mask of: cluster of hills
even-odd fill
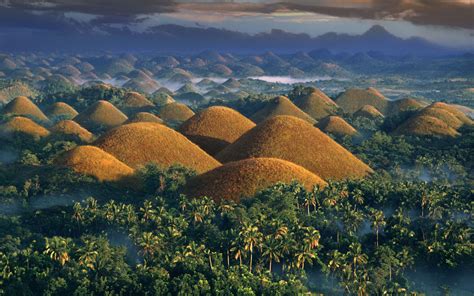
[[[472,55],[457,56],[441,58],[425,58],[413,56],[396,57],[375,52],[343,53],[333,53],[327,50],[313,50],[306,52],[300,52],[289,54],[277,54],[270,52],[259,54],[242,54],[220,53],[216,51],[204,51],[198,54],[184,55],[134,54],[113,55],[109,54],[79,55],[28,53],[22,54],[0,54],[0,79],[17,80],[22,81],[13,84],[3,80],[0,86],[0,104],[20,95],[35,96],[41,90],[61,85],[68,88],[105,82],[133,90],[150,94],[160,90],[171,92],[185,100],[191,101],[206,98],[226,98],[233,99],[245,97],[249,92],[261,92],[266,88],[269,92],[276,87],[272,84],[264,81],[255,82],[252,78],[285,76],[288,83],[325,79],[348,79],[364,75],[408,75],[415,76],[425,74],[435,77],[448,71],[451,77],[471,77]]]
[[[40,103],[41,108],[30,99],[24,96],[16,97],[1,109],[3,121],[0,127],[1,140],[10,141],[18,136],[29,141],[48,141],[52,139],[73,139],[81,145],[58,156],[54,162],[56,166],[70,168],[79,173],[93,176],[101,181],[116,182],[125,185],[141,186],[134,173],[151,162],[165,168],[177,164],[193,169],[198,175],[188,184],[187,191],[190,196],[207,195],[217,200],[230,199],[237,201],[279,181],[286,182],[297,180],[309,188],[316,185],[323,186],[330,180],[359,179],[370,175],[373,170],[335,140],[360,136],[359,131],[349,123],[347,119],[364,118],[371,120],[381,120],[401,114],[408,114],[405,119],[397,124],[391,132],[395,137],[400,135],[426,137],[460,137],[464,127],[473,125],[470,108],[442,103],[429,104],[410,98],[397,101],[390,101],[376,89],[348,89],[332,99],[318,89],[306,88],[294,97],[279,96],[265,102],[248,117],[233,109],[223,106],[202,107],[194,111],[184,104],[175,102],[171,96],[160,106],[144,95],[134,92],[126,92],[114,101],[98,100],[83,107],[80,100],[71,105],[64,102]],[[108,85],[97,85],[98,89],[108,88]]]

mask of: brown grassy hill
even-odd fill
[[[330,98],[319,89],[314,89],[311,93],[302,96],[294,100],[295,105],[312,117],[317,120],[319,120],[325,117],[330,115],[334,115],[336,110],[340,107]]]
[[[203,110],[189,119],[180,126],[178,131],[185,135],[189,139],[211,155],[214,155],[225,147],[239,138],[243,134],[255,126],[255,124],[237,111],[226,107],[219,106],[215,106]]]
[[[123,106],[129,108],[139,108],[154,107],[154,104],[144,96],[136,92],[128,92],[124,97],[122,101]]]
[[[443,109],[448,111],[458,118],[463,124],[469,125],[473,125],[474,123],[469,117],[456,106],[440,102],[436,102],[427,107],[428,108],[436,108]]]
[[[454,129],[441,120],[437,118],[430,116],[413,116],[400,125],[392,134],[399,135],[404,135],[427,136],[450,137],[455,137],[460,134]]]
[[[172,122],[183,122],[187,120],[193,116],[194,112],[186,105],[181,103],[173,102],[174,103],[167,104],[160,108],[158,115],[162,120]]]
[[[383,118],[384,116],[382,113],[373,106],[369,105],[364,105],[363,107],[356,112],[355,111],[354,116],[359,117],[363,117],[371,119],[379,118]]]
[[[305,185],[309,191],[316,185],[323,186],[327,183],[316,175],[300,166],[284,160],[273,158],[252,158],[238,161],[231,162],[191,179],[187,186],[185,191],[189,196],[194,197],[208,196],[217,201],[225,199],[238,202],[241,198],[254,196],[259,191],[269,187],[279,182],[289,183],[293,181],[297,181]]]
[[[50,133],[49,131],[29,118],[18,116],[12,118],[8,121],[0,126],[0,135],[3,137],[8,137],[14,134],[20,134],[32,137],[37,139],[48,136]]]
[[[330,133],[336,136],[342,137],[345,136],[352,136],[356,134],[357,134],[357,130],[348,123],[342,118],[338,116],[328,116],[319,121],[317,125],[316,126],[323,131],[327,133]]]
[[[268,102],[266,106],[252,115],[251,120],[257,123],[263,122],[265,120],[275,116],[282,115],[287,115],[296,117],[304,120],[312,124],[316,122],[313,118],[306,113],[300,109],[294,104],[286,97],[282,96],[278,96],[270,102]]]
[[[78,173],[92,176],[101,181],[113,181],[111,182],[124,181],[133,176],[134,170],[108,153],[94,146],[79,146],[62,154],[55,161],[55,165],[63,167],[67,167]]]
[[[337,97],[336,102],[345,112],[350,113],[354,113],[366,105],[372,105],[377,109],[383,114],[385,114],[388,108],[389,102],[380,92],[373,88],[369,88],[367,89],[349,89],[344,92]]]
[[[232,144],[228,146],[215,157],[222,163],[254,157],[272,157],[287,160],[304,167],[324,179],[334,179],[357,178],[363,177],[372,171],[369,167],[344,148],[321,131],[305,121],[291,116],[278,116],[267,120],[249,131]]]
[[[184,136],[177,132],[161,124],[155,123],[133,123],[124,125],[107,132],[95,142],[95,145],[118,158],[120,160],[130,166],[135,168],[143,166],[151,162],[166,167],[170,166],[177,163],[190,168],[194,169],[199,172],[204,172],[217,167],[220,163],[198,147]]]
[[[418,110],[424,107],[424,104],[413,98],[406,98],[402,99],[390,102],[390,114],[395,114],[407,111]]]
[[[51,129],[53,133],[58,135],[65,136],[75,137],[82,141],[86,143],[91,143],[94,139],[94,135],[86,129],[84,128],[74,121],[70,120],[62,120],[55,124]]]
[[[416,116],[430,116],[438,119],[442,121],[448,125],[450,127],[451,127],[456,130],[462,126],[463,122],[451,112],[445,109],[430,106],[421,110]]]
[[[143,122],[151,122],[163,124],[163,120],[157,116],[151,113],[147,112],[138,112],[129,117],[129,119],[124,123],[126,124],[130,123]]]
[[[56,102],[48,107],[45,111],[48,116],[48,117],[52,118],[59,117],[69,119],[71,119],[78,115],[78,113],[74,108],[67,104],[63,102]]]
[[[38,120],[43,122],[47,122],[50,120],[46,116],[31,100],[23,96],[19,96],[21,97],[17,97],[6,105],[2,111],[3,114],[8,115],[15,115],[24,116]]]
[[[91,130],[102,129],[109,129],[120,125],[128,119],[126,115],[124,114],[112,104],[106,101],[100,100],[95,103],[75,117],[74,120],[86,128]]]

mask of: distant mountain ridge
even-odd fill
[[[342,34],[331,32],[315,37],[302,33],[292,33],[281,30],[274,29],[269,32],[252,35],[245,33],[215,28],[198,28],[170,24],[157,26],[143,33],[133,32],[127,29],[107,28],[105,34],[96,34],[92,32],[82,33],[77,32],[60,35],[44,31],[32,36],[6,36],[0,43],[0,50],[7,51],[44,51],[53,50],[78,52],[83,51],[144,52],[148,51],[159,52],[179,52],[183,53],[198,52],[211,49],[213,50],[237,53],[252,53],[266,51],[273,51],[280,54],[301,51],[323,50],[327,49],[334,53],[350,53],[376,51],[391,55],[405,55],[436,56],[462,53],[459,50],[438,45],[419,37],[404,39],[396,36],[387,31],[383,26],[375,25],[364,33],[359,35]]]

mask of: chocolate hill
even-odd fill
[[[353,88],[347,90],[338,96],[335,101],[345,112],[353,114],[366,105],[372,105],[383,114],[387,111],[389,106],[389,102],[379,91],[374,88],[361,89],[357,89]]]
[[[131,123],[142,122],[146,122],[163,123],[163,120],[157,116],[151,113],[147,112],[139,112],[130,116],[128,120],[125,122],[126,124]]]
[[[31,137],[35,139],[39,139],[47,136],[51,133],[47,129],[38,124],[32,120],[25,117],[17,116],[10,119],[5,123],[0,126],[0,135],[3,138],[8,138],[13,135],[18,134],[27,136]]]
[[[263,122],[265,120],[275,116],[282,115],[287,115],[296,117],[304,120],[312,124],[316,122],[313,118],[300,109],[294,104],[286,97],[282,96],[278,96],[269,102],[260,110],[251,116],[251,120],[257,123]]]
[[[62,154],[54,161],[55,165],[69,168],[78,173],[95,177],[100,181],[113,181],[111,182],[124,181],[133,176],[134,170],[108,153],[94,146],[79,146]]]
[[[338,108],[339,108],[337,104],[319,89],[312,89],[310,93],[302,95],[294,100],[295,105],[305,112],[313,118],[319,120],[325,117],[330,115],[334,115]]]
[[[349,136],[353,136],[357,134],[357,130],[348,123],[342,118],[338,116],[328,116],[319,121],[316,126],[320,129],[326,133],[329,133],[339,137]]]
[[[188,182],[185,192],[188,196],[195,197],[207,196],[219,201],[224,199],[238,202],[242,198],[254,196],[259,191],[280,182],[289,183],[293,181],[297,181],[304,185],[308,190],[312,190],[315,185],[323,186],[327,183],[316,175],[300,166],[284,160],[273,158],[252,158],[228,163],[201,175],[195,177]]]
[[[217,167],[220,163],[205,152],[181,134],[161,124],[155,123],[134,123],[121,126],[107,132],[94,143],[96,146],[113,155],[123,162],[136,169],[149,163],[155,163],[163,167],[168,167],[174,164],[180,164],[201,173]]]
[[[19,96],[14,99],[7,104],[2,111],[2,114],[9,115],[15,115],[28,117],[42,122],[48,122],[49,120],[45,114],[29,99],[23,96]]]
[[[365,105],[356,112],[354,114],[355,117],[363,117],[371,119],[382,118],[384,117],[384,115],[372,105]]]
[[[407,120],[394,130],[393,134],[398,135],[430,136],[447,137],[455,137],[460,136],[458,132],[440,119],[430,116],[413,116]]]
[[[95,103],[75,117],[74,120],[75,121],[87,129],[94,130],[109,129],[120,125],[128,119],[126,115],[124,114],[112,104],[106,101],[100,100]]]
[[[174,103],[167,104],[160,108],[158,115],[161,119],[167,122],[183,122],[187,120],[193,116],[194,112],[186,105],[181,103],[173,102]]]
[[[48,117],[52,119],[57,118],[67,119],[71,119],[78,115],[78,113],[74,108],[67,104],[63,102],[56,102],[48,107],[45,111]]]
[[[365,176],[372,172],[371,168],[357,158],[352,154],[321,131],[305,121],[295,117],[289,116],[279,116],[269,119],[258,125],[246,133],[236,141],[228,146],[215,157],[223,163],[254,157],[271,157],[287,160],[304,167],[325,180],[332,179],[360,178]]]
[[[57,123],[51,128],[51,132],[62,137],[69,137],[78,139],[83,142],[88,143],[92,142],[94,139],[94,135],[86,129],[81,126],[76,122],[71,120],[62,120]]]
[[[255,126],[255,124],[237,111],[226,107],[219,106],[215,106],[203,110],[196,114],[181,125],[178,130],[189,139],[211,155],[214,155],[225,147],[239,138],[243,134]]]

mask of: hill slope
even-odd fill
[[[239,138],[243,134],[255,126],[255,124],[244,116],[232,109],[226,107],[214,106],[201,111],[189,119],[180,126],[178,130],[180,132],[207,152],[212,155],[214,155],[225,147]]]
[[[275,98],[260,110],[251,116],[251,120],[257,123],[263,122],[265,120],[275,116],[282,115],[287,115],[297,117],[306,121],[314,125],[315,121],[313,118],[300,109],[287,98],[288,97],[280,96]]]
[[[79,146],[66,152],[55,159],[55,164],[59,166],[67,167],[78,173],[92,176],[101,181],[122,181],[130,177],[134,174],[134,170],[108,153],[94,146]]]
[[[24,116],[38,120],[44,122],[48,122],[49,120],[45,114],[29,99],[23,96],[15,98],[6,105],[2,111],[3,114],[8,115],[13,115]]]
[[[356,134],[357,134],[357,130],[348,123],[342,118],[338,116],[329,116],[320,120],[316,126],[323,131],[327,133],[330,133],[334,135],[339,137],[348,136],[352,136]]]
[[[73,120],[77,122],[81,125],[91,130],[102,129],[109,129],[118,126],[122,124],[128,119],[126,115],[110,103],[106,101],[100,100],[95,103],[75,117]]]
[[[314,89],[308,94],[302,95],[302,96],[294,100],[295,105],[312,117],[317,120],[319,120],[325,117],[330,115],[334,115],[336,110],[339,108],[337,104],[319,89]]]
[[[344,92],[337,97],[335,101],[345,112],[353,114],[366,105],[372,105],[384,115],[387,111],[389,102],[380,92],[373,88],[366,89],[349,89]]]
[[[155,163],[163,167],[168,167],[174,164],[179,164],[195,170],[199,172],[204,172],[219,166],[220,163],[198,147],[184,136],[177,132],[161,124],[155,123],[134,123],[124,125],[107,132],[94,143],[98,147],[113,155],[126,164],[134,168],[140,167],[150,163]]]
[[[287,160],[304,167],[322,178],[326,180],[331,179],[362,178],[373,171],[369,167],[344,148],[318,129],[305,121],[291,116],[279,116],[269,119],[253,128],[232,144],[227,147],[215,157],[223,163],[254,157],[272,157]]]
[[[192,197],[208,196],[217,201],[224,199],[238,201],[242,198],[247,197],[251,197],[261,190],[280,182],[289,183],[293,181],[297,181],[305,185],[308,190],[312,190],[315,185],[323,186],[327,183],[319,177],[302,167],[281,159],[271,158],[252,158],[228,163],[215,169],[191,179],[186,188],[186,193]]]

